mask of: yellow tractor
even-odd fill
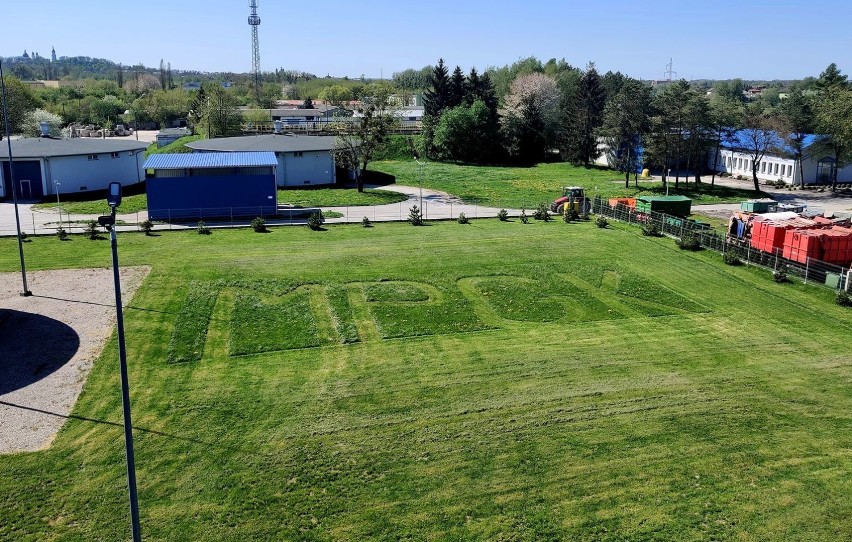
[[[584,187],[564,187],[563,192],[561,197],[553,201],[551,205],[551,211],[558,214],[564,214],[567,205],[568,210],[574,210],[579,214],[583,214],[590,211],[591,203],[585,195]]]

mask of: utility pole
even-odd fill
[[[10,131],[7,102],[7,96],[5,84],[5,79],[3,74],[2,61],[0,61],[0,88],[2,91],[2,106],[4,122],[4,129],[8,147],[10,180],[12,191],[15,214],[22,281],[22,290],[19,295],[26,297],[33,296],[28,287],[25,262],[23,250],[23,241],[21,231],[19,211],[18,207],[17,186],[14,172],[14,168],[12,148],[10,136]]]

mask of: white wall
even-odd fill
[[[793,159],[767,155],[761,161],[758,172],[758,179],[762,181],[776,181],[780,179],[789,184],[799,184],[801,180],[798,163]],[[742,175],[751,179],[752,172],[750,165],[751,158],[747,155],[722,149],[720,152],[718,165],[716,171],[729,173],[733,176]],[[803,168],[805,184],[817,184],[818,163],[824,155],[807,157],[803,161]],[[838,171],[838,183],[852,183],[852,163]],[[714,166],[714,154],[709,152],[708,167],[712,170]]]
[[[334,184],[336,180],[334,157],[330,151],[305,151],[299,156],[292,152],[278,153],[279,164],[277,178],[278,186],[296,187]]]
[[[757,178],[762,181],[776,181],[780,179],[792,185],[794,177],[798,178],[796,171],[797,167],[794,160],[767,155],[760,161]],[[726,172],[734,176],[741,175],[748,178],[752,178],[752,157],[747,154],[721,149],[716,166],[716,172]],[[708,169],[714,170],[714,152],[709,152]]]
[[[56,194],[53,180],[60,181],[60,194],[69,194],[106,189],[110,181],[120,181],[124,187],[143,182],[145,175],[142,166],[144,161],[142,151],[122,151],[117,153],[118,157],[114,159],[109,152],[97,154],[97,160],[91,160],[85,155],[47,158],[43,159],[43,181],[45,194]]]

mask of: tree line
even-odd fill
[[[529,58],[501,71],[489,70],[480,76],[474,68],[466,77],[459,66],[450,74],[442,58],[431,70],[426,81],[423,149],[432,159],[479,163],[507,163],[532,164],[553,158],[588,167],[605,151],[610,164],[625,174],[625,182],[641,167],[662,169],[664,183],[672,177],[677,186],[689,171],[697,183],[708,169],[708,156],[717,155],[723,146],[748,155],[756,190],[760,163],[768,153],[782,154],[802,162],[809,134],[817,134],[812,149],[830,156],[836,165],[831,187],[837,187],[837,171],[852,160],[852,87],[834,63],[818,76],[791,84],[785,93],[769,93],[772,99],[748,98],[741,80],[717,84],[711,91],[683,80],[654,86],[617,72],[600,75],[592,62],[582,70],[555,59],[544,64]],[[506,85],[501,101],[498,85]]]

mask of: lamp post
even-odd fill
[[[424,171],[425,164],[420,161],[416,155],[415,160],[418,165],[419,173],[419,200],[420,210],[423,214],[423,201],[422,186]]]
[[[121,204],[121,182],[109,182],[107,201],[111,210],[110,215],[99,217],[98,223],[110,230],[114,282],[120,366],[125,444],[129,495],[133,542],[141,542],[135,468],[135,460],[130,405],[129,389],[124,330],[116,231],[115,224],[116,208]]]
[[[60,200],[60,189],[61,183],[55,179],[53,182],[55,188],[57,200],[57,208],[59,212],[59,220],[60,228],[62,228],[62,212]]]
[[[19,295],[26,297],[32,296],[32,292],[28,288],[22,238],[18,206],[17,189],[14,168],[8,116],[7,99],[5,83],[5,79],[3,73],[2,61],[0,61],[0,91],[2,91],[2,106],[4,122],[4,129],[8,147],[10,180],[11,184],[14,205],[17,233],[19,253],[22,278],[22,290]]]

